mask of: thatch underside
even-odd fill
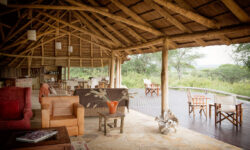
[[[27,67],[29,59],[31,62],[31,67],[39,67],[43,65],[63,66],[98,67],[108,65],[113,51],[115,56],[125,60],[127,55],[149,53],[161,51],[163,46],[163,42],[166,38],[169,50],[178,48],[230,44],[250,42],[250,20],[249,16],[250,12],[250,1],[246,0],[159,0],[87,0],[83,1],[77,0],[59,0],[49,1],[41,0],[35,1],[29,0],[23,1],[8,0],[8,5],[0,7],[0,35],[1,40],[0,47],[0,64],[15,67]],[[35,29],[37,33],[37,41],[28,41],[26,37],[28,29]],[[62,50],[55,50],[55,42],[62,42]],[[68,45],[73,45],[73,53],[68,52]]]

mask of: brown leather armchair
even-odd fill
[[[41,102],[42,125],[42,128],[57,127],[62,126],[66,126],[67,130],[68,130],[69,136],[76,135],[83,135],[84,133],[84,107],[80,104],[79,103],[79,96],[54,96],[50,97],[42,97]]]

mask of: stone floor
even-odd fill
[[[131,150],[129,149],[138,150],[147,150],[184,149],[239,149],[239,148],[229,144],[223,142],[202,134],[195,132],[183,127],[179,126],[176,133],[172,133],[168,135],[163,135],[159,133],[157,123],[153,117],[149,116],[133,110],[130,110],[126,115],[125,120],[124,133],[120,135],[119,131],[112,131],[106,136],[104,136],[103,132],[98,130],[98,117],[89,117],[85,118],[85,133],[83,136],[73,137],[75,138],[86,141],[90,150],[117,150],[115,149],[124,150]],[[36,109],[39,107],[35,99],[35,92],[34,96],[32,100],[33,107],[36,107],[35,115],[31,121],[32,127],[41,127],[41,115],[39,109]]]

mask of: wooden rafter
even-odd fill
[[[37,9],[46,9],[61,10],[73,10],[84,11],[88,11],[92,10],[88,8],[91,8],[91,6],[85,7],[68,6],[64,5],[66,6],[58,5],[60,6],[52,5],[34,5],[36,4],[28,5],[20,5],[12,4],[8,4],[7,7],[12,8],[22,8]],[[98,9],[105,12],[109,12],[108,11],[106,8],[100,7],[92,7],[92,9]]]
[[[111,49],[103,45],[97,43],[93,41],[91,41],[87,39],[83,38],[79,35],[72,33],[71,34],[71,35],[76,37],[86,42],[88,42],[101,47],[107,50]],[[57,28],[57,27],[48,23],[44,21],[38,20],[39,22],[43,22],[42,23],[47,25],[55,29]],[[64,29],[60,29],[61,31],[67,34],[70,34],[70,32]]]
[[[106,16],[112,19],[117,21],[122,22],[135,27],[146,31],[151,33],[155,35],[162,35],[162,33],[157,30],[156,30],[152,28],[141,24],[127,19],[117,15],[115,15],[111,13],[106,12],[96,9],[91,8],[91,10],[89,10],[89,11],[100,14],[104,16]],[[76,5],[82,7],[90,7],[82,3],[74,1],[75,0],[65,0],[68,2],[74,5]]]
[[[119,46],[123,44],[116,38],[106,30],[92,18],[87,14],[83,12],[78,12],[83,16],[90,22],[94,25],[109,38]]]
[[[248,14],[233,0],[221,0],[226,6],[226,7],[230,9],[233,14],[242,22],[250,22],[250,18]]]
[[[113,3],[124,12],[128,15],[132,17],[134,21],[138,22],[145,25],[153,28],[152,25],[151,25],[145,21],[138,15],[126,6],[120,2],[118,1],[120,0],[111,0],[112,4]]]
[[[0,26],[8,28],[13,28],[11,26],[0,22]]]
[[[113,3],[124,12],[128,15],[134,19],[132,20],[134,20],[145,25],[150,27],[153,28],[152,25],[151,25],[144,20],[134,12],[127,7],[123,4],[117,0],[111,0],[112,2]],[[153,46],[152,49],[153,51],[157,49],[155,47],[154,48]],[[161,32],[160,30],[159,32]]]
[[[24,39],[24,40],[14,43],[11,44],[7,46],[0,50],[1,51],[3,51],[11,48],[16,46],[27,42],[28,40],[29,39]],[[51,34],[53,31],[54,33],[54,30],[51,30],[44,32],[37,35],[37,38],[39,38],[46,35]]]
[[[215,38],[219,36],[231,33],[236,33],[240,32],[242,33],[246,32],[250,32],[250,26],[248,25],[241,25],[243,26],[230,27],[222,29],[216,29],[208,31],[204,31],[190,34],[186,34],[178,35],[169,36],[168,39],[173,41],[184,40],[191,40],[203,38],[208,38],[215,37]],[[121,51],[134,49],[141,48],[145,48],[154,45],[162,43],[164,39],[164,37],[162,37],[149,42],[146,42],[136,46],[134,46],[123,48],[114,49],[113,51]]]
[[[161,7],[155,3],[151,0],[145,0],[144,2],[148,5],[152,7],[157,12],[171,23],[181,30],[181,31],[189,33],[192,33],[192,31],[181,23],[181,22],[176,19],[172,16],[166,11]]]
[[[72,25],[69,23],[61,19],[59,19],[46,13],[40,11],[41,14],[47,17],[59,22],[68,26],[74,29],[84,33],[92,36],[98,39],[107,43],[112,44],[114,45],[115,44],[111,41],[105,38],[101,37],[100,36],[90,32],[84,29],[77,27],[79,26]]]
[[[201,14],[195,13],[187,9],[185,9],[179,6],[168,1],[162,0],[155,0],[153,1],[175,12],[181,14],[181,15],[186,17],[198,23],[210,28],[220,28],[219,24],[218,24],[213,20],[212,20],[200,15]]]
[[[106,59],[110,59],[110,57],[92,57],[94,58],[86,57],[82,57],[66,56],[51,57],[45,56],[37,56],[31,55],[33,56],[25,55],[20,55],[10,54],[4,53],[0,53],[0,56],[12,57],[19,58],[27,58],[31,57],[30,58],[40,59],[44,58],[42,59],[52,59],[52,60],[56,59],[58,60],[65,59],[80,60],[78,59],[88,60],[95,59],[93,60]]]

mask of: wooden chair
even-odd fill
[[[214,99],[215,105],[214,103],[215,109],[215,125],[218,123],[222,124],[221,123],[222,121],[226,119],[231,122],[231,123],[237,127],[242,125],[242,114],[243,116],[242,107],[242,103],[238,104],[237,105],[237,100],[235,96],[222,96],[216,95],[215,94]],[[220,117],[223,116],[224,118]]]
[[[145,93],[146,96],[147,94],[151,93],[151,97],[154,93],[158,96],[159,96],[160,86],[159,84],[155,84],[150,81],[151,80],[145,79],[144,79]]]
[[[195,109],[198,109],[200,114],[201,115],[202,115],[202,111],[207,119],[207,102],[210,98],[205,97],[207,96],[201,95],[191,95],[191,91],[188,89],[187,95],[188,99],[189,111],[189,116],[193,111],[193,117],[195,117]]]

